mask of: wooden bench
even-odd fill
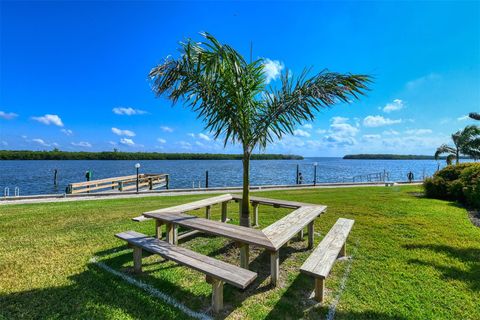
[[[279,220],[265,228],[262,231],[271,242],[275,249],[270,251],[271,261],[271,274],[272,282],[275,286],[277,283],[279,272],[279,251],[281,247],[298,234],[299,238],[303,240],[303,229],[308,225],[308,248],[312,248],[314,239],[314,220],[327,210],[326,206],[319,205],[317,206],[309,206],[301,207]]]
[[[208,283],[212,283],[212,307],[215,313],[219,311],[223,308],[223,286],[224,282],[243,289],[253,282],[257,275],[257,273],[224,262],[169,243],[134,231],[127,231],[114,235],[118,238],[125,241],[133,247],[134,271],[138,273],[142,271],[142,250],[159,255],[168,260],[171,260],[181,265],[186,266],[205,274]]]
[[[324,298],[324,288],[325,280],[338,256],[342,257],[346,255],[346,240],[355,220],[340,218],[330,230],[318,246],[300,268],[301,272],[309,275],[315,277],[315,299],[320,302],[323,302]]]

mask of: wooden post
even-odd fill
[[[258,220],[258,205],[259,207],[258,203],[253,202],[252,204],[254,213],[254,217],[253,222],[254,220],[254,226],[258,226],[259,225]]]
[[[119,191],[123,191],[123,186],[124,182],[123,181],[119,181],[121,182],[118,182],[118,189]]]
[[[277,286],[279,273],[279,251],[275,251],[270,253],[271,273],[271,283],[275,286]]]
[[[162,239],[162,228],[163,222],[159,220],[155,220],[156,228],[155,227],[156,234],[156,238],[160,240]]]
[[[313,221],[308,224],[308,249],[309,249],[313,248],[314,242],[314,221]]]
[[[296,170],[296,183],[298,186],[299,182],[299,166],[297,163]]]
[[[171,223],[167,223],[166,226],[166,239],[168,243],[173,244],[177,244],[178,242],[177,226],[175,224]]]
[[[299,231],[298,236],[298,240],[301,241],[303,240],[304,235],[304,231],[303,229]]]
[[[165,176],[166,182],[166,188],[168,191],[169,187],[169,175],[167,175]]]
[[[57,183],[57,177],[58,169],[54,169],[54,184],[56,187]]]
[[[339,253],[339,257],[345,257],[346,255],[346,242],[345,242],[342,247]]]
[[[237,245],[240,249],[240,267],[246,269],[248,269],[249,259],[249,245],[244,243],[238,243]]]
[[[325,280],[321,278],[315,278],[315,300],[317,300],[319,302],[323,302],[324,298],[324,284]]]
[[[209,186],[209,177],[208,170],[206,170],[205,184],[205,188],[208,188]]]
[[[137,273],[141,273],[142,271],[142,249],[138,247],[133,247],[133,256],[134,272]]]
[[[224,201],[226,202],[222,202],[221,213],[221,220],[222,222],[226,222],[227,218],[227,211],[228,201]]]
[[[205,211],[206,215],[206,219],[211,219],[211,206],[206,206],[206,213]]]
[[[153,190],[153,179],[152,178],[148,178],[149,186],[149,190]]]
[[[212,308],[215,313],[217,313],[221,310],[223,309],[223,281],[213,278],[211,279],[212,287]]]

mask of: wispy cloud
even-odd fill
[[[389,130],[383,131],[383,134],[386,135],[399,135],[399,132],[391,129]]]
[[[170,133],[174,131],[173,128],[166,126],[161,126],[160,128],[162,131]]]
[[[463,115],[465,116],[458,117],[457,120],[460,121],[464,121],[472,119],[467,115]]]
[[[161,144],[165,144],[167,141],[166,140],[162,138],[158,138],[157,141],[158,142]]]
[[[7,113],[9,112],[0,111],[0,118],[6,120],[11,120],[17,117],[18,115],[18,114],[11,112]]]
[[[69,136],[73,135],[73,131],[69,129],[61,129],[60,131],[66,135]]]
[[[297,129],[293,131],[294,136],[301,137],[310,137],[311,135],[310,133],[304,130],[300,129]]]
[[[4,140],[0,141],[0,145],[4,146],[8,146],[8,142],[6,141],[2,141]]]
[[[211,139],[208,135],[201,133],[199,133],[198,136],[198,138],[203,140],[206,141],[210,141]]]
[[[91,143],[85,141],[81,141],[79,142],[71,142],[71,145],[78,147],[85,147],[89,148],[92,147]]]
[[[132,131],[128,130],[124,130],[113,127],[111,130],[112,132],[113,133],[117,135],[122,136],[134,137],[135,135],[136,134]],[[129,140],[128,138],[127,140]]]
[[[58,115],[46,114],[44,116],[34,117],[31,118],[36,121],[37,121],[46,125],[48,125],[52,124],[56,126],[63,127],[64,125],[61,119]]]
[[[430,129],[409,129],[411,130],[406,130],[405,133],[409,135],[420,135],[431,134],[432,132],[432,130]]]
[[[365,117],[363,121],[363,125],[366,127],[378,127],[401,123],[403,121],[400,119],[391,119],[378,115],[374,116],[370,115],[370,116]]]
[[[414,90],[421,87],[425,84],[429,82],[437,80],[441,78],[442,77],[438,74],[434,73],[430,73],[430,74],[417,78],[408,82],[407,81],[406,88],[410,90]]]
[[[333,147],[342,147],[355,145],[357,142],[355,137],[359,131],[358,127],[352,126],[349,122],[348,124],[349,119],[344,117],[332,117],[331,120],[331,124],[326,136],[322,139],[326,142]]]
[[[147,112],[143,110],[131,108],[132,107],[117,107],[112,109],[113,113],[119,115],[128,115],[126,116],[137,115],[146,114]]]
[[[127,146],[135,146],[135,142],[131,139],[127,138],[123,138],[120,140],[120,144]]]
[[[365,134],[367,135],[363,135],[362,138],[367,141],[377,140],[381,139],[381,136],[377,134]]]
[[[304,124],[302,127],[306,129],[312,129],[313,128],[312,124]]]
[[[280,77],[281,73],[284,68],[284,64],[281,62],[277,60],[273,60],[266,58],[264,60],[264,67],[265,81],[268,85],[271,81],[278,79]]]
[[[178,144],[182,149],[191,149],[192,145],[188,142],[184,141],[179,141]]]
[[[48,143],[43,140],[44,139],[39,138],[35,138],[31,140],[31,141],[36,143],[40,145],[45,147],[58,146],[58,144],[56,143]]]
[[[393,102],[389,103],[388,103],[384,106],[382,110],[386,113],[389,113],[393,111],[397,111],[402,109],[404,108],[404,104],[402,100],[398,99],[393,100]]]

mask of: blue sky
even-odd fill
[[[240,152],[237,146],[223,147],[222,141],[214,141],[194,114],[180,105],[172,107],[169,101],[154,97],[147,76],[150,69],[169,55],[176,55],[179,41],[189,37],[200,40],[198,32],[207,31],[247,56],[253,41],[253,56],[267,59],[266,73],[272,84],[276,84],[279,73],[288,69],[297,75],[305,66],[317,71],[327,68],[333,71],[372,74],[376,80],[367,96],[349,105],[339,105],[319,113],[315,121],[298,127],[295,133],[269,146],[267,152],[300,154],[307,156],[341,156],[347,153],[367,152],[432,154],[437,146],[449,140],[449,134],[474,121],[464,118],[468,112],[480,111],[480,2],[272,2],[2,2],[0,6],[0,149],[20,149],[47,150],[57,147],[62,150],[105,150],[179,152]]]

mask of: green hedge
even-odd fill
[[[425,195],[430,198],[458,201],[473,207],[480,208],[480,163],[465,163],[457,165],[450,165],[439,171],[431,178],[426,179],[424,183]]]

